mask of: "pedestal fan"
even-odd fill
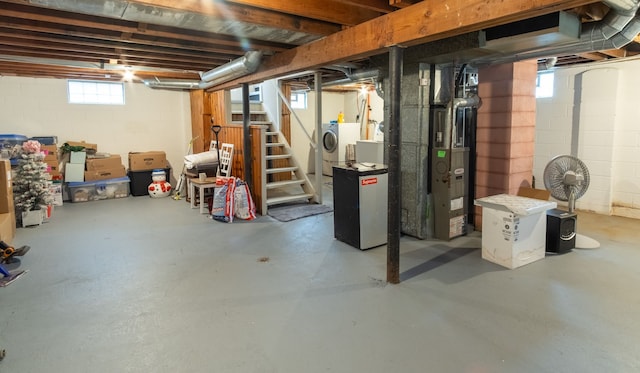
[[[569,155],[560,155],[553,158],[546,166],[544,170],[543,176],[545,187],[555,199],[568,202],[568,211],[570,215],[574,217],[572,228],[568,223],[562,228],[559,236],[561,240],[575,236],[575,248],[595,248],[599,247],[599,243],[593,239],[580,235],[575,232],[575,206],[576,200],[583,196],[586,192],[590,183],[590,175],[588,169],[584,163],[576,157]]]

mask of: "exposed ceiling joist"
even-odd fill
[[[262,0],[226,0],[226,3],[233,3],[252,7],[256,7],[294,15],[307,18],[316,19],[332,23],[353,26],[381,15],[382,13],[338,1],[326,0],[322,1],[312,0],[288,0],[284,1]]]
[[[129,3],[195,13],[218,19],[229,19],[252,24],[277,28],[292,31],[302,32],[317,35],[328,35],[342,29],[339,25],[313,19],[302,19],[298,16],[290,14],[285,14],[258,8],[250,8],[231,3],[232,2],[189,0],[176,1],[174,0],[128,0]]]
[[[369,9],[377,12],[384,13],[390,13],[398,8],[391,6],[389,0],[341,0],[338,2],[351,5],[355,5],[361,8]]]

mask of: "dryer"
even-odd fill
[[[325,123],[322,127],[323,166],[322,172],[325,176],[333,176],[333,171],[332,167],[335,165],[344,164],[346,160],[346,149],[348,144],[353,144],[355,147],[356,141],[360,140],[360,127],[359,123]]]

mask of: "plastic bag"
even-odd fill
[[[256,210],[255,205],[253,200],[248,186],[245,181],[238,179],[235,186],[234,201],[234,213],[235,217],[245,220],[251,220],[255,219],[256,215]]]
[[[216,180],[216,184],[214,191],[213,201],[211,215],[214,220],[232,223],[234,214],[234,203],[235,181],[235,177],[218,177]]]

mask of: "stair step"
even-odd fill
[[[266,184],[266,188],[268,189],[272,189],[293,185],[301,185],[306,183],[306,180],[296,179],[294,180],[287,180],[275,182],[270,182]]]
[[[266,115],[267,113],[266,111],[254,110],[250,110],[250,114],[255,114]],[[242,115],[243,113],[243,111],[241,110],[232,110],[232,114],[237,114]]]
[[[267,198],[267,204],[268,206],[285,203],[306,200],[308,200],[313,197],[313,194],[298,194],[296,195],[283,196],[281,197]]]
[[[279,134],[279,132],[266,132],[266,135],[269,136],[274,136]]]
[[[285,172],[290,172],[295,171],[299,168],[298,167],[293,166],[291,167],[274,168],[268,169],[266,171],[267,174],[271,174]]]
[[[269,121],[264,121],[250,120],[250,124],[255,125],[269,125],[273,122]],[[241,125],[245,122],[237,120],[233,120],[232,119],[231,124],[237,125]]]
[[[268,155],[264,158],[267,160],[270,160],[285,159],[291,158],[291,154],[281,154],[277,155]]]
[[[266,146],[269,147],[278,147],[283,146],[286,144],[282,143],[267,143]]]

